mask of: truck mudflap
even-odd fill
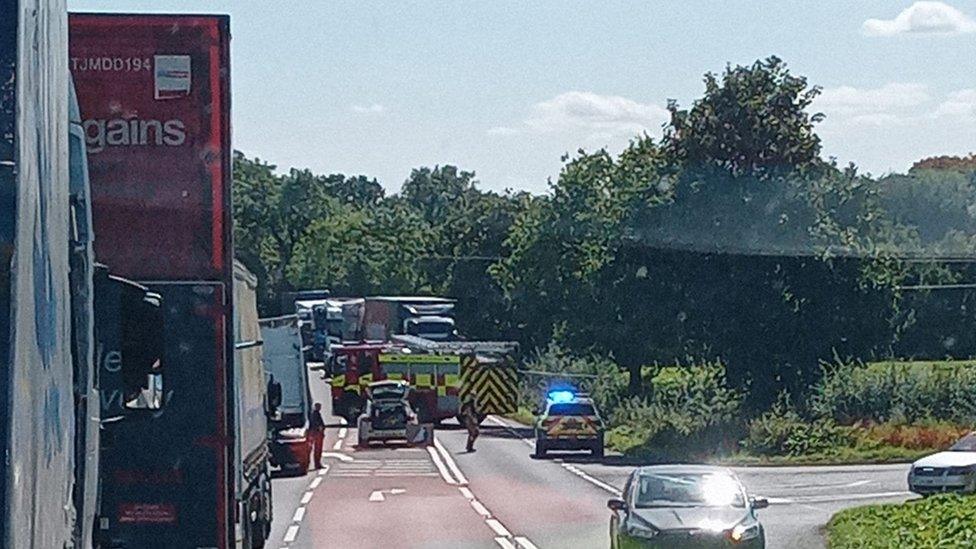
[[[474,396],[478,403],[479,412],[483,414],[508,414],[513,413],[517,410],[518,378],[517,370],[512,360],[507,357],[500,359],[489,359],[481,358],[475,355],[465,355],[461,360],[460,386],[459,394],[462,401],[469,395]]]

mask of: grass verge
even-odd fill
[[[871,505],[843,510],[833,516],[827,526],[827,540],[829,549],[880,549],[910,547],[914,548],[945,547],[976,547],[976,498],[971,496],[939,495],[900,504]]]

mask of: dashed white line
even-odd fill
[[[596,478],[589,475],[571,464],[561,463],[562,467],[575,474],[581,478],[610,493],[619,497],[621,496],[622,492],[616,488]]]
[[[523,536],[518,536],[514,538],[519,545],[523,549],[538,549],[538,547],[533,544],[529,539]]]
[[[326,475],[328,471],[329,466],[327,465],[318,471],[318,476],[321,477]]]
[[[471,499],[470,504],[475,511],[480,515],[484,517],[491,517],[491,513],[482,503],[477,500]]]
[[[435,436],[434,441],[434,445],[438,451],[442,454],[444,460],[457,480],[457,483],[461,485],[467,485],[468,481],[461,471],[454,460],[437,438]]]
[[[338,450],[341,449],[343,441],[341,440],[342,439],[338,440],[334,443],[333,448],[334,450]]]
[[[496,519],[490,518],[485,520],[485,523],[499,536],[507,538],[511,537],[511,534],[503,524]]]
[[[494,539],[498,545],[505,549],[517,549],[515,545],[508,539],[504,537],[495,537]]]
[[[462,495],[467,499],[472,500],[474,499],[474,495],[470,490],[469,488],[462,486],[463,487],[459,487],[459,490]]]
[[[312,490],[316,489],[322,482],[322,480],[321,476],[318,476],[311,481],[308,487]]]
[[[284,543],[293,543],[297,537],[299,529],[298,525],[292,524],[287,530],[284,537]]]
[[[311,500],[313,496],[313,492],[309,491],[308,491],[303,494],[303,495],[300,501],[301,506],[302,505],[307,505]]]
[[[292,521],[298,523],[300,523],[303,519],[306,511],[306,507],[302,506],[297,508],[294,514]]]
[[[427,450],[431,457],[435,465],[445,482],[450,485],[456,485],[457,483],[450,475],[439,454],[434,448],[428,446]]]

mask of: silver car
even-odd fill
[[[727,468],[703,465],[659,465],[638,468],[628,478],[622,498],[608,500],[608,506],[612,512],[610,523],[611,547],[616,549],[639,548],[666,548],[671,549],[716,547],[736,547],[759,549],[765,548],[765,533],[755,511],[769,506],[765,498],[750,498],[734,473]]]
[[[941,492],[976,493],[976,432],[971,432],[960,439],[947,450],[920,459],[913,463],[908,476],[908,486],[910,491],[923,495]]]

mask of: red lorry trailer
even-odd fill
[[[254,410],[242,410],[237,404],[258,402],[260,398],[233,358],[242,350],[234,321],[237,306],[231,237],[231,177],[229,57],[229,19],[225,16],[71,14],[69,19],[70,49],[68,64],[76,82],[89,158],[96,256],[119,273],[163,296],[165,333],[162,337],[163,399],[131,404],[125,399],[102,398],[102,414],[126,419],[103,425],[101,459],[101,500],[96,541],[103,547],[258,547],[264,544],[270,507],[266,444],[240,448],[241,440],[252,440]],[[114,379],[105,360],[98,369],[104,398]]]

